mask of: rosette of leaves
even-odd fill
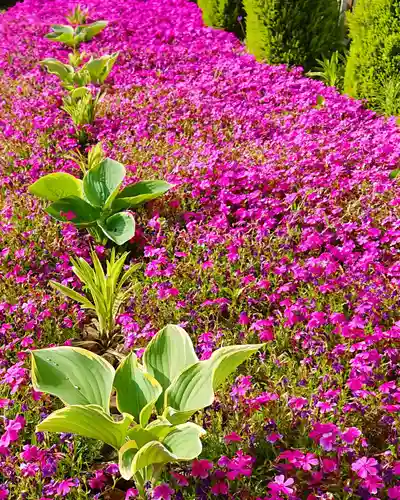
[[[57,24],[51,26],[51,32],[44,36],[47,39],[65,44],[66,45],[75,49],[81,44],[79,43],[90,41],[95,36],[105,29],[109,22],[102,20],[91,23],[79,25],[75,27],[68,25],[61,25]]]
[[[94,167],[87,171],[82,180],[63,172],[52,173],[42,177],[29,187],[29,192],[52,203],[46,209],[47,213],[58,221],[71,223],[78,227],[87,229],[98,242],[103,243],[108,239],[118,245],[123,245],[135,235],[135,218],[126,209],[135,208],[166,193],[173,186],[162,180],[145,180],[130,184],[121,190],[121,185],[125,177],[126,171],[122,164],[107,157]]]
[[[105,55],[99,58],[95,59],[92,56],[89,61],[84,64],[80,69],[76,70],[73,65],[63,63],[57,59],[53,58],[47,58],[41,61],[41,64],[46,67],[47,71],[51,74],[57,75],[60,79],[64,88],[71,90],[77,87],[81,87],[90,84],[103,84],[113,67],[120,52],[116,52],[110,55]]]
[[[44,431],[76,434],[102,441],[118,451],[120,473],[125,480],[133,478],[141,498],[145,498],[145,484],[149,481],[155,483],[167,463],[192,460],[202,452],[201,438],[206,430],[188,420],[198,411],[212,404],[214,400],[214,392],[236,368],[261,348],[262,344],[223,347],[214,352],[208,360],[201,361],[197,358],[189,335],[180,326],[166,325],[151,341],[144,352],[142,365],[132,351],[115,370],[106,360],[84,349],[65,346],[32,351],[32,379],[35,390],[54,395],[61,399],[65,406],[51,414],[37,426],[37,431]],[[116,406],[121,415],[117,417],[110,414],[110,399],[114,386],[116,393]]]

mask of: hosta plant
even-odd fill
[[[219,348],[208,360],[198,361],[189,335],[180,326],[168,325],[156,334],[145,350],[142,365],[133,352],[126,357],[116,370],[104,359],[84,349],[65,346],[32,351],[32,379],[35,390],[51,394],[61,399],[65,406],[51,414],[37,426],[37,431],[45,431],[77,434],[102,441],[118,451],[120,473],[126,481],[133,477],[140,496],[145,499],[145,483],[157,481],[166,463],[192,460],[202,452],[201,438],[205,433],[204,429],[188,420],[198,411],[212,404],[215,391],[236,368],[262,347],[262,345],[238,345]],[[116,406],[121,415],[117,417],[110,415],[110,398],[114,386],[116,393]]]
[[[51,202],[45,211],[51,216],[60,222],[69,222],[80,228],[86,228],[98,242],[105,243],[108,239],[121,246],[135,235],[135,220],[132,214],[124,209],[135,208],[144,203],[159,197],[168,191],[173,186],[162,180],[146,180],[131,184],[120,189],[126,173],[124,166],[120,163],[109,158],[108,157],[86,172],[82,181],[67,173],[61,172],[52,173],[42,177],[29,187],[30,193]]]
[[[63,104],[62,108],[71,118],[75,126],[78,140],[82,144],[86,143],[87,135],[84,127],[93,123],[95,119],[98,107],[98,104],[103,94],[100,91],[94,96],[89,88],[85,87],[79,87],[70,91],[67,96],[63,98]]]
[[[101,20],[102,21],[97,21],[90,24],[83,24],[75,27],[68,25],[52,25],[51,28],[52,31],[45,36],[47,39],[65,44],[66,45],[75,49],[83,42],[89,41],[103,30],[109,22]]]
[[[90,58],[90,60],[77,70],[75,69],[74,65],[63,63],[57,59],[53,58],[47,58],[41,61],[41,64],[46,67],[49,73],[57,75],[60,79],[64,88],[71,90],[77,87],[81,87],[90,84],[103,84],[105,80],[111,71],[114,65],[119,53],[117,52],[110,55],[105,55],[96,59]]]
[[[116,353],[111,348],[116,342],[116,318],[120,312],[123,305],[132,293],[137,284],[130,280],[135,271],[139,268],[140,264],[133,265],[127,271],[123,272],[124,265],[129,254],[127,251],[117,259],[115,250],[113,247],[110,257],[106,262],[105,272],[96,253],[92,251],[91,255],[93,266],[90,266],[86,260],[80,257],[75,259],[71,257],[72,270],[82,283],[85,294],[79,293],[75,290],[54,281],[50,281],[50,285],[66,296],[80,303],[83,308],[93,311],[96,315],[95,323],[97,334],[92,339],[78,343],[77,345],[93,345],[98,350],[103,352],[109,349],[112,355]]]

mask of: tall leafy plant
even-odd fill
[[[62,63],[62,62],[54,58],[47,58],[41,61],[41,64],[46,67],[48,72],[56,75],[60,78],[63,87],[70,91],[77,87],[81,87],[90,84],[103,84],[113,67],[120,52],[116,52],[110,55],[105,55],[95,59],[92,56],[82,67],[78,69],[74,65]]]
[[[156,334],[145,350],[142,365],[134,353],[130,353],[116,370],[104,359],[83,349],[65,346],[32,351],[32,379],[35,390],[51,394],[61,399],[66,406],[52,413],[37,426],[37,431],[71,433],[103,441],[118,451],[120,473],[126,480],[133,477],[141,498],[145,498],[145,484],[149,481],[154,484],[160,476],[163,467],[166,463],[192,460],[202,452],[201,438],[205,433],[204,429],[188,420],[198,411],[212,404],[215,391],[238,366],[261,348],[261,344],[223,347],[214,352],[208,360],[201,361],[197,358],[189,335],[180,326],[168,325]],[[116,393],[116,403],[121,416],[116,420],[110,413],[110,397],[114,386]]]
[[[89,341],[80,342],[79,345],[91,344],[95,342],[99,347],[101,351],[105,351],[116,343],[116,319],[126,301],[136,287],[136,283],[129,282],[132,276],[140,266],[140,264],[133,265],[127,271],[123,272],[124,265],[129,254],[125,252],[117,260],[115,249],[113,247],[110,257],[106,262],[105,272],[96,253],[92,251],[91,255],[93,267],[83,258],[71,258],[72,270],[82,283],[85,294],[79,293],[75,290],[54,281],[50,281],[50,285],[64,295],[78,302],[85,309],[93,311],[96,315],[95,323],[98,333],[97,338]]]
[[[52,173],[42,177],[29,187],[29,192],[52,203],[45,209],[47,213],[58,221],[72,223],[79,228],[86,228],[97,241],[104,243],[108,239],[121,246],[135,235],[135,218],[126,209],[135,208],[166,193],[173,186],[165,181],[159,180],[146,180],[131,184],[120,189],[126,173],[124,166],[120,163],[107,158],[86,172],[82,181],[67,173],[61,172]]]
[[[74,27],[70,25],[51,25],[51,32],[44,36],[51,41],[62,43],[74,49],[77,49],[81,43],[89,41],[102,31],[103,31],[109,22],[101,20],[88,24],[79,25]]]

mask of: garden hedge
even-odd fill
[[[244,12],[242,0],[198,0],[198,4],[202,11],[203,20],[206,25],[218,28],[222,28],[228,31],[235,32],[239,37],[243,37],[243,16]]]
[[[314,67],[316,59],[322,56],[328,56],[339,47],[342,33],[339,21],[339,6],[337,0],[244,0],[244,6],[246,14],[246,40],[249,51],[255,55],[257,59],[264,60],[272,64],[286,63],[290,65],[299,65],[308,70]]]
[[[352,41],[345,76],[345,92],[355,97],[373,100],[381,90],[384,83],[399,74],[400,66],[400,0],[358,0],[353,12],[348,15],[349,34]]]

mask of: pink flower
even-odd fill
[[[57,494],[63,496],[67,495],[73,487],[79,486],[79,482],[76,480],[70,479],[66,479],[68,480],[63,480],[57,484]]]
[[[275,476],[274,481],[269,483],[267,485],[273,494],[278,495],[281,493],[289,495],[289,494],[293,493],[294,489],[288,487],[292,485],[293,485],[294,481],[292,478],[285,480],[285,476],[283,475],[277,475],[279,476]]]
[[[95,472],[95,476],[88,481],[89,486],[93,489],[97,489],[101,490],[103,488],[107,481],[107,477],[105,475],[103,471],[99,470]]]
[[[388,488],[387,494],[390,499],[396,499],[396,500],[400,499],[400,486],[393,486],[395,487]]]
[[[242,439],[237,433],[233,432],[232,433],[225,436],[224,437],[225,444],[229,444],[233,442],[240,442]]]
[[[351,465],[351,469],[356,472],[358,476],[364,479],[370,476],[375,476],[378,472],[376,468],[377,462],[374,458],[362,457],[355,462]]]
[[[126,491],[125,500],[129,500],[133,498],[136,498],[139,494],[138,490],[134,488],[130,488]]]
[[[223,481],[218,481],[211,487],[211,491],[215,496],[222,495],[227,495],[229,490],[228,485]]]
[[[176,473],[172,471],[171,474],[179,486],[187,486],[189,485],[189,481],[187,479],[183,474]]]
[[[206,460],[202,459],[204,460],[194,460],[192,464],[192,473],[193,477],[199,477],[202,479],[204,479],[208,477],[208,471],[212,469],[214,464],[210,461]]]
[[[5,486],[1,486],[0,484],[0,500],[6,500],[8,499],[9,491]]]
[[[372,494],[376,494],[378,491],[378,489],[382,488],[384,485],[380,477],[376,475],[372,475],[368,477],[362,482],[362,486],[363,486]]]
[[[274,443],[282,439],[283,435],[279,434],[281,433],[274,432],[272,433],[270,433],[266,438],[267,441],[271,443]]]
[[[303,458],[299,459],[299,464],[303,470],[308,471],[310,471],[314,465],[316,465],[319,463],[317,458],[316,457],[313,453],[307,453]]]
[[[361,431],[357,428],[355,427],[351,427],[346,429],[344,433],[343,432],[341,436],[342,440],[349,444],[353,444],[356,439],[361,435]]]
[[[167,483],[162,483],[154,488],[152,492],[152,498],[155,500],[170,500],[172,495],[173,493],[174,495],[175,490],[171,488],[170,487]]]

